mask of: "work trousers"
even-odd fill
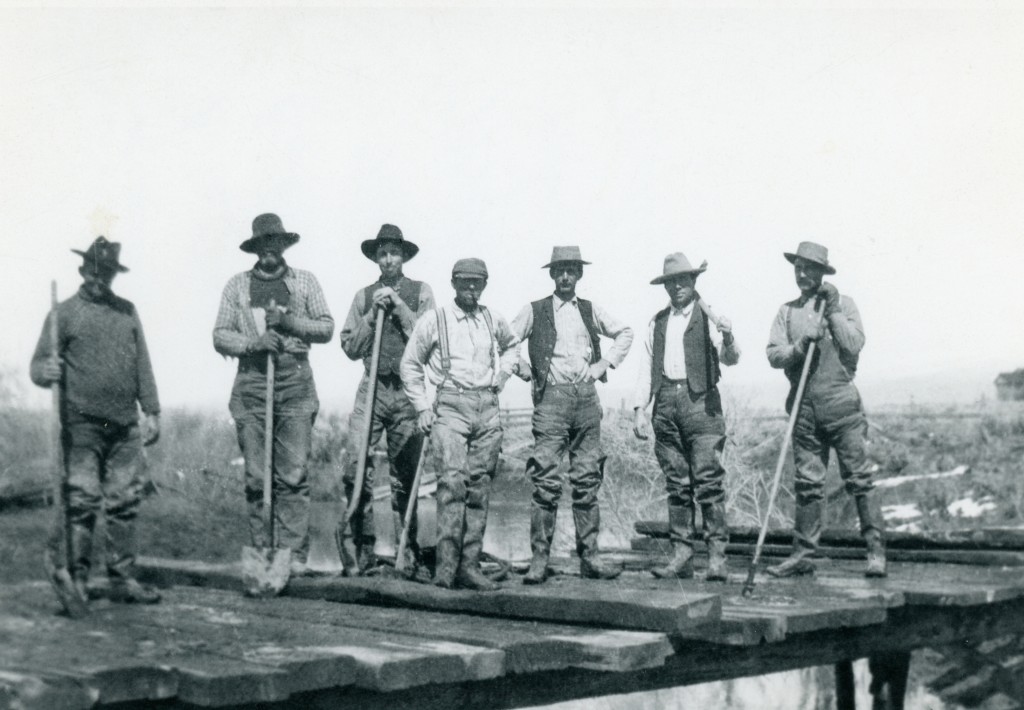
[[[436,412],[437,416],[431,431],[431,449],[438,475],[437,494],[439,526],[443,527],[447,519],[444,509],[463,506],[470,511],[479,511],[485,527],[490,484],[498,463],[503,434],[500,418],[498,395],[489,389],[459,391],[442,388],[437,395]],[[439,530],[439,535],[461,539],[465,532],[464,523],[459,516],[451,516],[452,524],[460,528],[455,530]],[[484,529],[475,532],[482,541]]]
[[[601,430],[602,410],[594,382],[583,382],[572,384],[546,385],[540,399],[535,405],[532,417],[532,427],[535,445],[525,467],[533,486],[533,504],[547,510],[556,510],[562,491],[562,481],[558,467],[567,452],[569,459],[568,477],[571,485],[573,506],[588,509],[597,503],[598,493],[603,480],[603,465],[605,458],[601,448]]]
[[[294,560],[305,561],[309,544],[308,530],[309,496],[308,463],[312,446],[312,431],[319,405],[312,373],[306,359],[280,355],[277,363],[273,393],[273,440],[271,461],[274,504],[275,546],[291,548]],[[263,498],[266,373],[263,368],[240,368],[231,395],[230,410],[235,422],[238,442],[245,461],[245,492],[248,508],[250,537],[255,547],[270,547],[273,541],[267,540],[263,516]]]
[[[796,421],[793,436],[795,467],[795,491],[798,504],[821,501],[824,497],[824,485],[831,447],[836,450],[840,473],[848,493],[854,496],[867,494],[873,489],[872,474],[874,468],[867,458],[866,443],[867,423],[858,391],[854,385],[845,383],[830,388],[812,389],[805,393]]]
[[[691,392],[686,381],[663,378],[655,398],[653,425],[655,437],[655,455],[666,478],[666,488],[669,506],[686,506],[711,504],[724,501],[724,471],[722,457],[726,436],[721,399],[717,388],[698,394]]]
[[[93,533],[98,513],[102,507],[105,517],[105,548],[107,573],[112,577],[130,577],[136,554],[135,522],[141,500],[143,460],[140,429],[136,423],[125,425],[94,417],[74,415],[62,427],[62,441],[67,477],[65,481],[66,511],[69,528],[69,556],[72,575],[85,579],[91,565]],[[57,528],[52,544],[64,533]]]
[[[417,429],[418,415],[402,388],[401,380],[396,374],[377,379],[364,477],[360,504],[350,521],[354,538],[366,540],[375,538],[373,511],[373,491],[375,475],[372,452],[378,447],[382,436],[386,433],[392,510],[404,516],[424,437]],[[350,431],[360,435],[366,413],[369,378],[364,376],[358,389],[354,408],[350,421]],[[354,439],[348,467],[343,475],[347,497],[354,495],[355,476],[358,464],[359,442]]]

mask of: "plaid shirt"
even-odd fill
[[[334,321],[317,280],[310,272],[289,267],[284,275],[284,283],[290,294],[288,312],[291,316],[292,331],[283,335],[284,351],[292,354],[307,353],[311,343],[325,343],[331,340],[334,329]],[[250,297],[251,270],[234,275],[225,286],[213,332],[213,341],[215,350],[225,356],[240,357],[247,354],[249,345],[260,336],[251,308]]]

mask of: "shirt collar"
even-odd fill
[[[669,310],[670,316],[675,316],[680,315],[687,317],[691,314],[696,302],[696,298],[686,306],[681,309],[677,309],[669,302]]]
[[[480,312],[481,307],[478,303],[477,309],[471,314],[463,310],[454,300],[451,305],[452,311],[457,321],[463,321],[471,318],[475,319]]]
[[[571,299],[564,301],[558,296],[553,294],[551,298],[552,298],[554,310],[557,311],[563,307],[570,304],[578,308],[578,298],[575,294]]]

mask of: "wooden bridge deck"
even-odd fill
[[[281,708],[352,707],[512,707],[765,673],[966,640],[979,640],[1024,629],[1024,569],[893,562],[889,579],[868,581],[861,574],[862,561],[835,561],[822,567],[815,579],[788,580],[760,579],[753,598],[740,597],[746,559],[733,559],[729,584],[715,585],[696,580],[656,580],[643,570],[654,558],[648,553],[622,552],[628,571],[612,582],[581,581],[568,560],[560,562],[562,573],[540,587],[524,587],[513,577],[497,593],[450,592],[407,581],[382,578],[303,578],[292,580],[284,596],[262,601],[242,597],[238,567],[146,559],[142,565],[148,577],[164,585],[165,602],[152,607],[116,605],[97,599],[92,617],[78,622],[61,616],[45,582],[0,586],[0,707],[61,709],[162,700],[160,707],[225,706],[265,703]]]

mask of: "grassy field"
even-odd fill
[[[871,457],[878,467],[879,481],[904,482],[882,488],[883,506],[906,518],[890,517],[889,526],[928,529],[1024,525],[1024,409],[1016,405],[991,403],[968,411],[915,408],[871,416]],[[164,414],[161,442],[147,450],[148,493],[140,515],[140,546],[143,554],[212,560],[234,560],[246,538],[242,498],[242,468],[231,418],[173,410]],[[635,520],[665,518],[664,482],[653,455],[651,443],[634,439],[629,414],[612,409],[604,420],[604,440],[608,458],[601,502],[608,536],[624,544],[631,536]],[[726,460],[729,520],[734,525],[758,524],[765,514],[768,491],[785,426],[784,418],[734,406],[728,407]],[[0,409],[0,491],[48,485],[50,426],[46,412]],[[51,520],[50,508],[0,504],[0,581],[40,577],[38,558]],[[330,414],[319,418],[314,435],[313,496],[324,498],[337,496],[343,450],[348,440],[347,417]],[[529,425],[506,432],[506,449],[517,456],[505,460],[495,484],[498,495],[528,496],[529,486],[523,478],[523,458],[529,453]],[[829,479],[829,525],[855,527],[854,511],[833,464]],[[772,526],[789,526],[792,504],[790,463],[772,517]],[[973,503],[975,517],[957,516],[957,502]],[[966,474],[921,479],[921,475],[952,471],[967,466]]]

